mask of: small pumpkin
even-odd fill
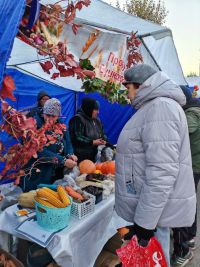
[[[83,160],[83,161],[79,163],[79,169],[81,174],[87,174],[94,173],[96,169],[96,167],[94,163],[92,161],[88,160]]]
[[[114,176],[115,172],[115,161],[108,161],[106,162],[105,162],[102,164],[101,171],[103,174],[113,174]]]
[[[96,170],[102,171],[101,170],[103,164],[104,163],[100,162],[95,164],[96,168]]]
[[[99,170],[95,170],[95,172],[93,173],[97,174],[101,174],[103,173]]]

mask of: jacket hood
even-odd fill
[[[82,110],[87,116],[91,118],[92,116],[93,110],[99,110],[99,102],[95,99],[87,97],[84,97],[82,100],[81,108]]]
[[[146,80],[138,89],[137,95],[136,96],[131,102],[133,107],[137,109],[138,109],[147,102],[154,99],[158,97],[167,97],[172,99],[179,103],[183,107],[186,103],[186,99],[180,87],[173,82],[166,74],[161,71],[158,71]]]

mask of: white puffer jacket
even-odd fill
[[[196,205],[196,199],[191,159],[190,147],[187,122],[184,112],[181,106],[185,104],[185,97],[180,88],[175,84],[162,72],[157,72],[144,82],[138,90],[137,96],[132,103],[135,108],[139,109],[126,124],[121,133],[117,144],[116,167],[116,210],[119,216],[130,222],[134,222],[146,229],[153,229],[157,226],[166,227],[180,227],[191,226],[194,220]]]

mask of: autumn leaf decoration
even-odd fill
[[[51,75],[51,79],[57,79],[58,77],[62,77],[73,76],[79,79],[82,79],[86,76],[72,54],[68,51],[66,40],[62,42],[59,38],[62,32],[64,24],[71,24],[74,34],[77,34],[78,29],[82,26],[74,23],[74,19],[76,15],[77,10],[80,11],[84,7],[88,7],[92,1],[88,0],[68,1],[67,7],[63,8],[61,7],[60,2],[66,2],[66,0],[62,0],[54,4],[50,4],[46,6],[41,7],[39,19],[30,31],[25,29],[26,21],[26,17],[23,18],[21,24],[18,36],[20,39],[33,46],[37,49],[39,62],[44,72]],[[41,61],[41,57],[39,60],[39,56],[49,56],[49,60]]]
[[[2,116],[3,122],[0,129],[7,132],[7,133],[15,138],[16,143],[7,149],[3,148],[2,144],[0,144],[1,149],[0,154],[0,161],[5,162],[5,166],[0,175],[0,178],[13,178],[17,179],[22,176],[26,175],[30,175],[32,171],[42,163],[54,163],[47,159],[38,159],[34,165],[29,168],[24,168],[31,158],[37,158],[38,152],[42,151],[43,148],[55,143],[57,141],[58,135],[62,137],[66,128],[65,124],[57,123],[55,126],[49,123],[45,123],[40,129],[37,129],[36,119],[32,118],[26,118],[26,116],[20,112],[17,111],[13,108],[6,102],[2,100]]]
[[[137,31],[136,33],[132,32],[130,37],[126,39],[128,40],[127,41],[128,57],[127,68],[129,68],[139,63],[141,63],[143,62],[143,58],[139,50],[141,43],[141,41],[136,37]]]

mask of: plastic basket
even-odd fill
[[[70,205],[65,208],[51,208],[43,205],[35,201],[36,211],[36,215],[38,224],[45,229],[51,231],[55,231],[60,230],[68,226],[70,218],[71,210],[71,205]]]
[[[88,193],[87,194],[90,198],[86,201],[82,203],[77,203],[73,201],[72,204],[71,212],[72,216],[78,219],[81,219],[85,217],[93,212],[94,212],[95,204],[95,196]]]

